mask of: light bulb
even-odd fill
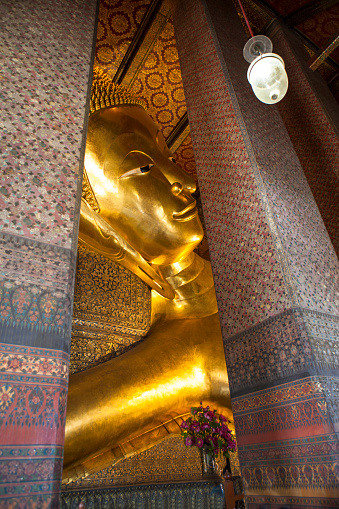
[[[288,87],[288,78],[286,73],[283,59],[279,55],[272,53],[265,53],[254,59],[248,70],[247,75],[248,80],[252,87],[254,93],[261,102],[268,104],[273,104],[279,102],[286,94]]]

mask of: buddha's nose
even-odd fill
[[[183,191],[183,187],[182,184],[178,183],[179,182],[174,182],[171,186],[171,190],[173,194],[173,195],[177,196]]]

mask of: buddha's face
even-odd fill
[[[136,106],[122,106],[100,110],[90,117],[85,160],[86,170],[100,209],[100,215],[142,255],[149,262],[160,265],[173,263],[184,257],[196,247],[203,237],[203,230],[199,219],[195,200],[190,194],[195,191],[195,182],[175,164],[172,154],[167,147],[161,132],[143,109]]]

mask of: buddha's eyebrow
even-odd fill
[[[154,163],[152,158],[146,153],[142,151],[138,150],[130,150],[125,156],[120,163],[119,168],[120,171],[122,165],[129,156],[138,155],[138,154],[143,156],[149,159],[150,163]]]

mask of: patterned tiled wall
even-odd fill
[[[70,333],[78,221],[79,199],[81,192],[81,154],[84,148],[84,128],[87,118],[86,105],[96,10],[96,2],[92,0],[59,1],[39,0],[20,2],[1,1],[1,93],[2,110],[0,151],[1,167],[0,194],[0,252],[1,264],[0,301],[0,457],[0,504],[2,508],[58,507],[62,463],[68,370]]]
[[[231,1],[188,0],[175,2],[174,22],[191,132],[223,332],[225,350],[240,457],[249,508],[256,509],[262,503],[274,508],[293,503],[298,507],[321,507],[325,499],[329,499],[329,507],[335,507],[335,456],[338,452],[338,445],[333,434],[338,422],[337,408],[338,322],[338,261],[312,194],[277,107],[262,104],[254,96],[246,79],[248,64],[243,60],[242,49],[247,39]],[[303,439],[306,445],[316,442],[329,444],[324,462],[326,475],[321,473],[320,448],[310,460],[305,447],[299,450],[294,446],[297,439]],[[271,464],[267,450],[274,452]],[[289,470],[291,464],[297,465],[293,472]],[[249,454],[252,447],[256,454]]]
[[[308,68],[300,47],[301,43],[296,37],[290,36],[278,22],[270,27],[268,34],[274,43],[274,49],[284,58],[289,78],[289,91],[284,101],[279,104],[279,111],[284,121],[290,137],[320,211],[333,245],[339,256],[339,141],[338,137],[339,123],[339,106],[319,76]]]

